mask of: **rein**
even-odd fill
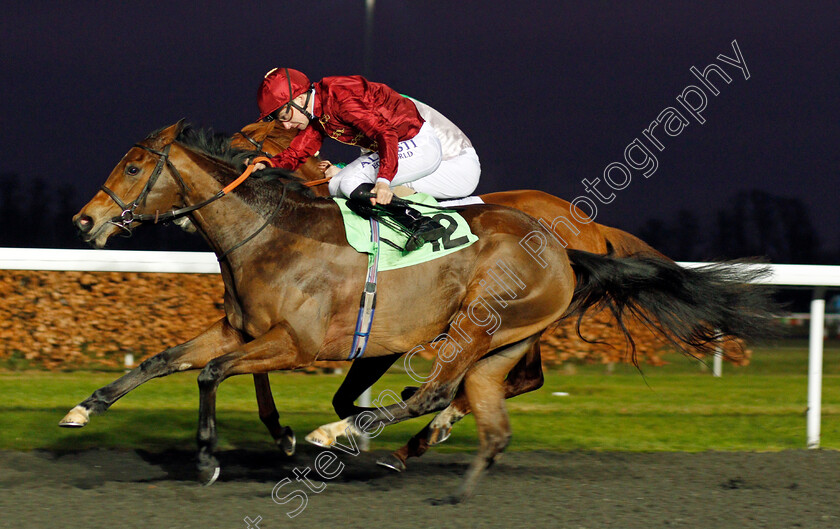
[[[136,199],[129,204],[124,203],[113,191],[103,184],[100,188],[123,210],[120,215],[112,217],[107,223],[115,225],[126,232],[128,238],[133,234],[131,225],[135,222],[153,221],[155,223],[169,221],[180,218],[209,204],[225,196],[237,187],[249,177],[255,169],[254,163],[261,162],[268,163],[268,158],[262,157],[255,158],[242,174],[211,197],[197,204],[170,211],[162,214],[135,214],[134,210],[142,204],[144,205],[149,194],[162,172],[164,165],[168,167],[171,173],[186,194],[189,188],[178,171],[169,159],[170,143],[160,151],[138,144],[134,145],[160,157],[152,174]],[[218,257],[219,261],[223,260],[226,256],[252,239],[264,229],[278,215],[286,196],[286,186],[283,182],[283,192],[277,207],[272,214],[261,227],[245,239],[223,253]]]

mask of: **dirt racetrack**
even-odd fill
[[[430,527],[525,528],[759,528],[835,528],[840,526],[840,451],[794,451],[770,453],[682,453],[510,452],[484,477],[473,500],[461,505],[433,505],[432,499],[443,498],[457,486],[472,455],[430,453],[420,461],[414,460],[407,473],[398,475],[374,465],[376,454],[337,454],[345,467],[332,481],[317,481],[314,471],[307,474],[320,493],[311,492],[301,483],[286,484],[275,497],[281,498],[298,487],[308,492],[308,505],[294,520],[285,515],[301,504],[295,499],[283,505],[273,502],[272,491],[278,482],[311,465],[322,449],[300,445],[298,454],[289,461],[276,452],[236,451],[221,452],[222,475],[212,487],[199,487],[193,480],[193,454],[189,452],[150,453],[139,451],[98,450],[61,454],[46,452],[0,452],[0,528],[202,528],[270,529],[283,527],[400,528]],[[340,469],[335,461],[330,470]]]

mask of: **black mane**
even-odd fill
[[[175,141],[190,149],[201,153],[220,163],[221,168],[212,175],[224,185],[232,181],[244,172],[246,159],[264,155],[257,151],[236,148],[232,146],[230,136],[222,133],[216,133],[211,129],[196,128],[188,124],[182,128]],[[253,174],[234,191],[262,212],[268,207],[274,206],[281,195],[285,186],[287,190],[296,192],[310,198],[316,198],[309,187],[303,185],[304,180],[283,169],[267,168]]]

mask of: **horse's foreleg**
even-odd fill
[[[502,384],[505,400],[538,389],[543,385],[544,379],[541,362],[539,343],[539,335],[535,335],[528,340],[517,345],[515,352],[519,352],[523,348],[532,344],[525,355],[517,362],[507,375]],[[450,436],[452,426],[471,412],[470,404],[462,385],[452,403],[429,424],[428,445],[440,444]],[[503,351],[508,351],[507,347]]]
[[[200,396],[199,409],[199,424],[197,436],[198,448],[198,465],[200,481],[208,485],[214,482],[219,474],[219,464],[213,454],[217,438],[215,415],[216,392],[220,383],[232,375],[253,373],[262,374],[272,371],[293,369],[311,364],[314,358],[301,356],[293,339],[285,327],[278,325],[265,334],[247,343],[243,344],[234,351],[209,361],[198,376],[198,383]]]
[[[294,455],[296,447],[296,440],[294,432],[290,426],[281,426],[279,422],[279,413],[276,407],[271,390],[269,379],[267,373],[255,373],[253,376],[260,419],[267,428],[277,446],[282,450],[285,455],[290,456]]]
[[[142,362],[139,366],[110,384],[96,390],[93,394],[71,410],[58,424],[64,427],[81,427],[87,424],[90,414],[102,413],[120,398],[138,386],[153,378],[160,377],[179,371],[201,368],[211,359],[234,349],[244,343],[244,339],[240,332],[234,329],[222,318],[198,336],[189,341],[166,350]]]

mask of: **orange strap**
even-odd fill
[[[315,180],[304,182],[303,184],[308,187],[311,187],[322,184],[327,183],[331,180],[331,177],[326,177],[326,178]]]
[[[258,157],[254,159],[253,158],[252,162],[240,176],[235,180],[222,189],[222,194],[227,194],[247,179],[253,172],[255,168],[255,163],[261,162],[270,167],[270,162],[268,158],[264,157]]]

